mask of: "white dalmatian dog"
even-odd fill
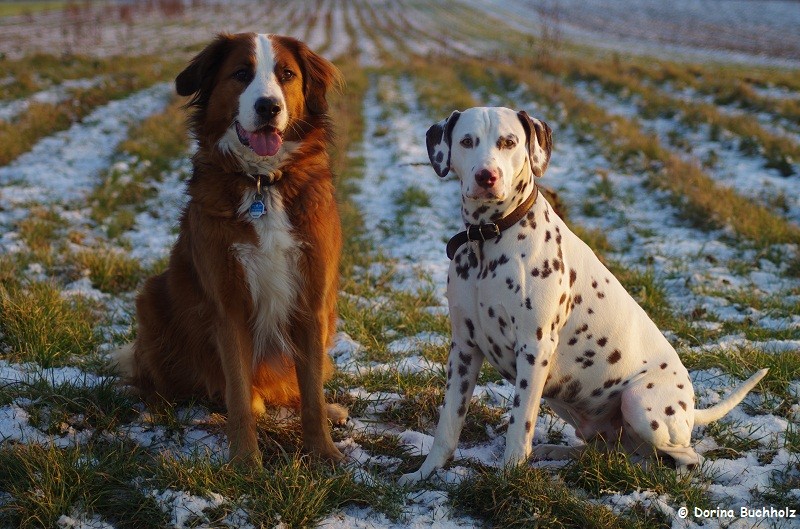
[[[453,340],[448,360],[445,398],[431,451],[418,471],[400,477],[401,485],[427,478],[436,469],[443,466],[455,450],[483,359],[487,359],[515,387],[503,461],[506,465],[524,463],[531,455],[534,427],[542,397],[559,416],[574,427],[582,439],[603,448],[620,441],[622,448],[642,462],[656,453],[671,456],[682,471],[702,462],[690,443],[692,427],[719,419],[735,407],[768,371],[762,368],[721,402],[708,409],[695,409],[692,382],[674,349],[643,310],[583,241],[573,234],[538,191],[534,180],[546,171],[552,148],[551,129],[546,123],[510,109],[481,107],[455,112],[427,130],[428,153],[435,172],[442,178],[452,171],[460,180],[463,220],[469,230],[511,217],[520,219],[492,239],[474,234],[452,254],[447,288]],[[584,447],[537,445],[534,456],[544,459],[562,459],[577,456]],[[531,195],[536,199],[527,211]]]

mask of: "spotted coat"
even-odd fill
[[[605,266],[540,196],[524,218],[493,240],[468,242],[457,251],[450,265],[447,291],[453,339],[448,365],[448,388],[433,447],[419,471],[402,477],[402,483],[423,479],[442,464],[453,453],[483,359],[487,360],[516,388],[511,404],[504,463],[517,463],[529,458],[541,396],[584,440],[622,440],[625,448],[635,453],[652,454],[652,447],[675,458],[681,464],[696,464],[700,459],[690,446],[690,434],[694,421],[694,394],[688,373],[672,347],[649,317]],[[549,161],[552,144],[549,127],[544,123],[508,109],[480,108],[458,113],[432,127],[433,147],[429,133],[429,154],[437,173],[455,172],[461,180],[463,221],[467,223],[490,222],[508,214],[533,191],[535,176],[542,174]],[[484,170],[503,175],[487,192],[495,197],[474,196],[475,181],[486,180]],[[510,153],[498,147],[481,150],[475,144],[500,145],[510,134],[523,139]],[[447,171],[436,163],[447,159]]]

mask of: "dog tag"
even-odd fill
[[[264,215],[265,211],[265,205],[263,201],[263,196],[260,194],[255,194],[254,200],[249,209],[249,213],[252,219],[257,219]]]

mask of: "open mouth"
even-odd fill
[[[251,149],[255,153],[260,156],[274,156],[278,151],[282,144],[282,132],[276,128],[268,126],[252,132],[246,131],[237,120],[235,123],[235,128],[240,142]]]

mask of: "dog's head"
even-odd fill
[[[474,107],[463,112],[455,111],[447,118],[430,127],[426,136],[428,154],[433,168],[441,178],[453,171],[461,182],[462,196],[470,200],[502,202],[512,194],[520,179],[529,177],[530,172],[537,177],[543,176],[549,162],[552,149],[552,136],[550,127],[542,121],[530,117],[526,112],[497,107]]]
[[[310,50],[304,43],[289,37],[248,33],[231,35],[221,34],[191,61],[190,65],[175,78],[178,95],[192,96],[188,106],[195,108],[191,120],[192,132],[208,150],[215,147],[221,152],[231,154],[246,168],[274,167],[275,159],[293,148],[324,116],[327,109],[326,94],[331,87],[340,82],[341,76],[335,66]]]

